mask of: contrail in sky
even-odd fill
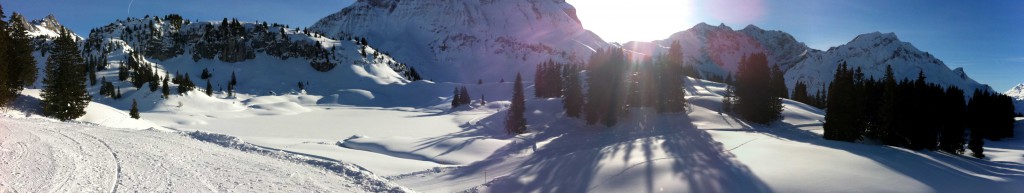
[[[134,1],[135,0],[131,0],[129,4],[129,5],[127,13],[128,11],[128,17],[130,17],[130,13],[132,5]]]

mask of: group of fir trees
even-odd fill
[[[651,58],[646,58],[642,62],[636,63],[630,61],[631,57],[622,49],[612,49],[602,50],[591,56],[587,69],[586,92],[583,112],[584,118],[588,124],[596,124],[600,123],[606,126],[612,126],[616,124],[619,118],[627,114],[629,109],[637,107],[649,107],[654,108],[661,113],[672,113],[685,111],[686,103],[684,88],[684,78],[689,65],[684,63],[682,49],[678,42],[673,42],[667,54]],[[576,79],[567,79],[566,88],[571,88],[570,93],[580,85],[575,83]],[[568,95],[567,99],[576,97],[574,95]],[[572,72],[568,75],[577,76]]]
[[[741,59],[740,65],[734,83],[733,88],[728,88],[726,96],[723,102],[723,110],[738,113],[741,118],[754,123],[766,124],[777,120],[781,118],[782,104],[781,98],[787,97],[787,89],[784,83],[784,78],[781,72],[778,68],[769,68],[767,56],[762,53],[755,53]]]
[[[536,67],[536,71],[534,79],[535,98],[554,98],[562,96],[563,86],[563,69],[564,65],[556,63],[552,60],[549,60],[540,64]]]
[[[974,153],[973,155],[980,158],[984,157],[983,150],[984,139],[995,140],[999,140],[1006,138],[1014,137],[1013,131],[1015,119],[1015,107],[1013,98],[1002,94],[989,92],[980,90],[976,90],[967,105],[967,127],[970,128],[970,140],[967,147]]]
[[[809,85],[804,82],[800,81],[795,84],[791,95],[790,96],[792,100],[799,102],[819,108],[824,109],[826,105],[826,95],[825,90],[823,86],[819,89],[813,94],[808,91]]]
[[[5,15],[0,6],[0,107],[6,107],[10,105],[24,88],[32,85],[36,80],[36,62],[32,54],[33,48],[24,26],[17,24],[12,24],[5,21]],[[25,19],[20,14],[14,13],[10,21],[20,21]]]
[[[965,130],[970,127],[970,141],[968,145],[975,157],[983,157],[982,147],[984,138],[997,139],[1004,137],[1012,137],[1013,119],[1013,108],[1011,100],[1004,95],[994,94],[976,90],[970,102],[965,102],[964,91],[956,87],[944,87],[926,82],[923,71],[918,73],[918,77],[914,80],[896,81],[892,66],[887,66],[885,74],[880,81],[871,77],[866,79],[860,69],[851,69],[844,62],[838,68],[828,91],[824,138],[832,140],[847,141],[854,141],[866,138],[874,139],[891,146],[905,147],[914,150],[939,150],[960,155],[964,152]],[[1000,134],[993,134],[992,131],[1004,131]]]
[[[452,97],[451,105],[453,109],[463,105],[469,105],[472,101],[471,96],[468,91],[468,89],[464,86],[460,87],[457,87],[453,92],[453,99]]]

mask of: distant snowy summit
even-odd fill
[[[1015,99],[1015,110],[1019,113],[1024,114],[1024,83],[1021,83],[1014,87],[1004,93],[1005,94]]]
[[[1021,83],[1010,89],[1003,94],[1005,94],[1009,96],[1016,98],[1015,99],[1024,101],[1024,83]]]
[[[798,81],[810,85],[808,90],[813,92],[827,87],[840,63],[847,63],[852,69],[861,68],[866,78],[880,79],[888,65],[892,65],[897,79],[916,79],[919,72],[923,72],[928,82],[945,86],[955,86],[968,91],[977,89],[993,91],[989,86],[979,83],[967,76],[962,68],[950,69],[946,64],[929,53],[919,50],[910,43],[900,41],[896,34],[875,32],[859,35],[848,43],[823,51],[810,48],[786,32],[771,30],[765,30],[751,24],[741,30],[735,30],[723,24],[716,26],[700,23],[690,29],[676,33],[666,39],[649,42],[631,42],[624,44],[623,48],[634,51],[638,56],[651,56],[665,53],[670,43],[678,40],[684,48],[684,56],[690,64],[697,65],[705,75],[725,76],[736,72],[740,61],[744,57],[754,53],[767,53],[770,65],[778,65],[785,73],[787,87],[792,89]]]
[[[341,11],[326,17],[313,25],[310,29],[333,38],[343,38],[352,36],[365,37],[372,46],[388,51],[396,59],[416,68],[425,77],[439,81],[472,82],[482,79],[487,81],[510,80],[519,72],[526,77],[533,77],[534,66],[550,59],[565,62],[586,60],[596,49],[609,46],[599,36],[583,28],[574,7],[563,0],[435,0],[428,1],[372,0],[359,0]]]

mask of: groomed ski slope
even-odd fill
[[[364,179],[311,165],[228,148],[201,141],[176,133],[151,130],[138,130],[116,129],[86,124],[63,123],[40,119],[18,119],[0,116],[0,163],[0,192],[232,192],[354,192],[399,191],[403,188],[389,189],[385,186],[371,187],[373,179]]]

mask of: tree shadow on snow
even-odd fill
[[[1020,183],[1024,178],[1024,165],[1014,163],[998,162],[993,162],[960,155],[955,155],[938,151],[916,151],[890,146],[854,143],[826,140],[816,133],[798,128],[810,125],[794,125],[787,123],[778,123],[776,128],[771,130],[761,129],[767,135],[778,138],[841,150],[872,160],[883,166],[920,182],[935,190],[953,192],[968,192],[977,191],[977,186],[982,186],[996,192],[1015,192],[1024,187],[1024,183]],[[820,126],[820,124],[813,124],[809,126]]]
[[[490,189],[501,192],[579,192],[612,191],[619,187],[645,187],[638,190],[628,189],[629,192],[771,192],[770,188],[744,165],[738,161],[706,132],[697,128],[684,113],[660,115],[649,113],[631,113],[631,118],[626,118],[616,126],[611,128],[583,126],[578,120],[562,119],[560,124],[575,124],[580,126],[564,128],[551,128],[503,147],[486,159],[460,168],[453,172],[452,178],[466,177],[514,163],[513,170],[488,184]],[[536,143],[551,140],[531,154],[521,154],[535,148]]]

